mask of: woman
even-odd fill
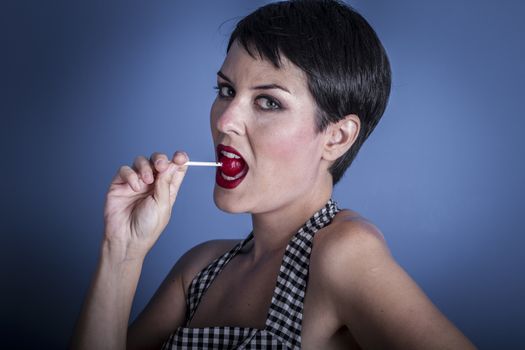
[[[390,92],[390,68],[385,52],[374,31],[363,18],[349,7],[334,1],[295,1],[266,5],[239,22],[230,39],[226,58],[217,75],[217,97],[211,109],[211,128],[218,160],[224,164],[217,171],[214,199],[219,209],[233,213],[250,212],[254,231],[243,241],[215,240],[194,247],[179,260],[146,308],[128,329],[130,309],[144,258],[168,222],[175,199],[187,169],[188,155],[179,151],[171,158],[155,152],[149,159],[137,157],[133,167],[123,166],[112,181],[105,206],[105,231],[98,268],[76,330],[73,347],[94,349],[209,348],[288,348],[323,349],[356,348],[416,349],[473,348],[472,344],[444,317],[392,258],[378,229],[355,211],[339,209],[331,199],[333,189],[382,115]]]

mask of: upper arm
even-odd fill
[[[185,322],[186,310],[186,291],[195,275],[212,261],[231,247],[233,241],[223,240],[216,240],[200,244],[190,250],[181,257],[173,267],[145,308],[131,325],[128,330],[127,343],[127,349],[143,349],[160,348],[162,344],[170,334]]]
[[[394,261],[380,233],[375,226],[363,220],[353,220],[340,223],[330,237],[322,242],[320,249],[319,267],[330,294],[329,297],[339,320],[349,328],[356,340],[365,348],[414,349],[457,349],[473,348],[472,344],[448,321],[404,270]]]

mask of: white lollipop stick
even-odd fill
[[[205,166],[218,167],[222,166],[222,163],[218,162],[207,162],[193,161],[189,161],[184,164],[184,165],[193,166]]]

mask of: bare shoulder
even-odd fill
[[[472,349],[472,345],[461,333],[436,307],[406,272],[393,258],[379,229],[367,219],[353,211],[345,210],[338,213],[331,224],[316,234],[311,257],[310,272],[317,282],[322,285],[326,300],[338,322],[350,329],[356,340],[365,348],[414,349]]]
[[[195,276],[197,274],[215,260],[231,249],[240,242],[240,240],[230,239],[219,239],[217,240],[210,240],[199,244],[190,249],[181,257],[177,263],[180,269],[179,270],[182,276],[182,280],[184,285],[184,290],[187,290],[187,288]]]
[[[311,263],[318,267],[325,273],[334,274],[343,273],[348,276],[349,269],[356,272],[370,264],[382,259],[391,259],[391,255],[383,235],[381,231],[370,221],[356,212],[351,210],[341,210],[336,216],[330,225],[316,234]]]
[[[369,283],[370,278],[380,282],[380,276],[398,268],[389,250],[383,235],[379,228],[366,218],[353,210],[341,210],[333,220],[331,224],[317,233],[315,237],[310,266],[311,272],[319,276],[319,280],[330,293],[330,297],[338,304],[342,295],[352,303],[361,304],[363,297],[370,297],[369,290],[364,296],[362,286]],[[351,308],[354,305],[346,305]]]
[[[128,348],[138,349],[147,348],[160,348],[163,341],[171,332],[185,322],[187,290],[195,275],[209,264],[234,246],[239,240],[214,240],[199,244],[188,251],[176,262],[166,278],[146,307],[128,329]]]

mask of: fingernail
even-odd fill
[[[177,160],[177,163],[181,163],[177,165],[182,165],[187,162],[189,158],[185,152],[177,151],[174,157],[174,160]]]

